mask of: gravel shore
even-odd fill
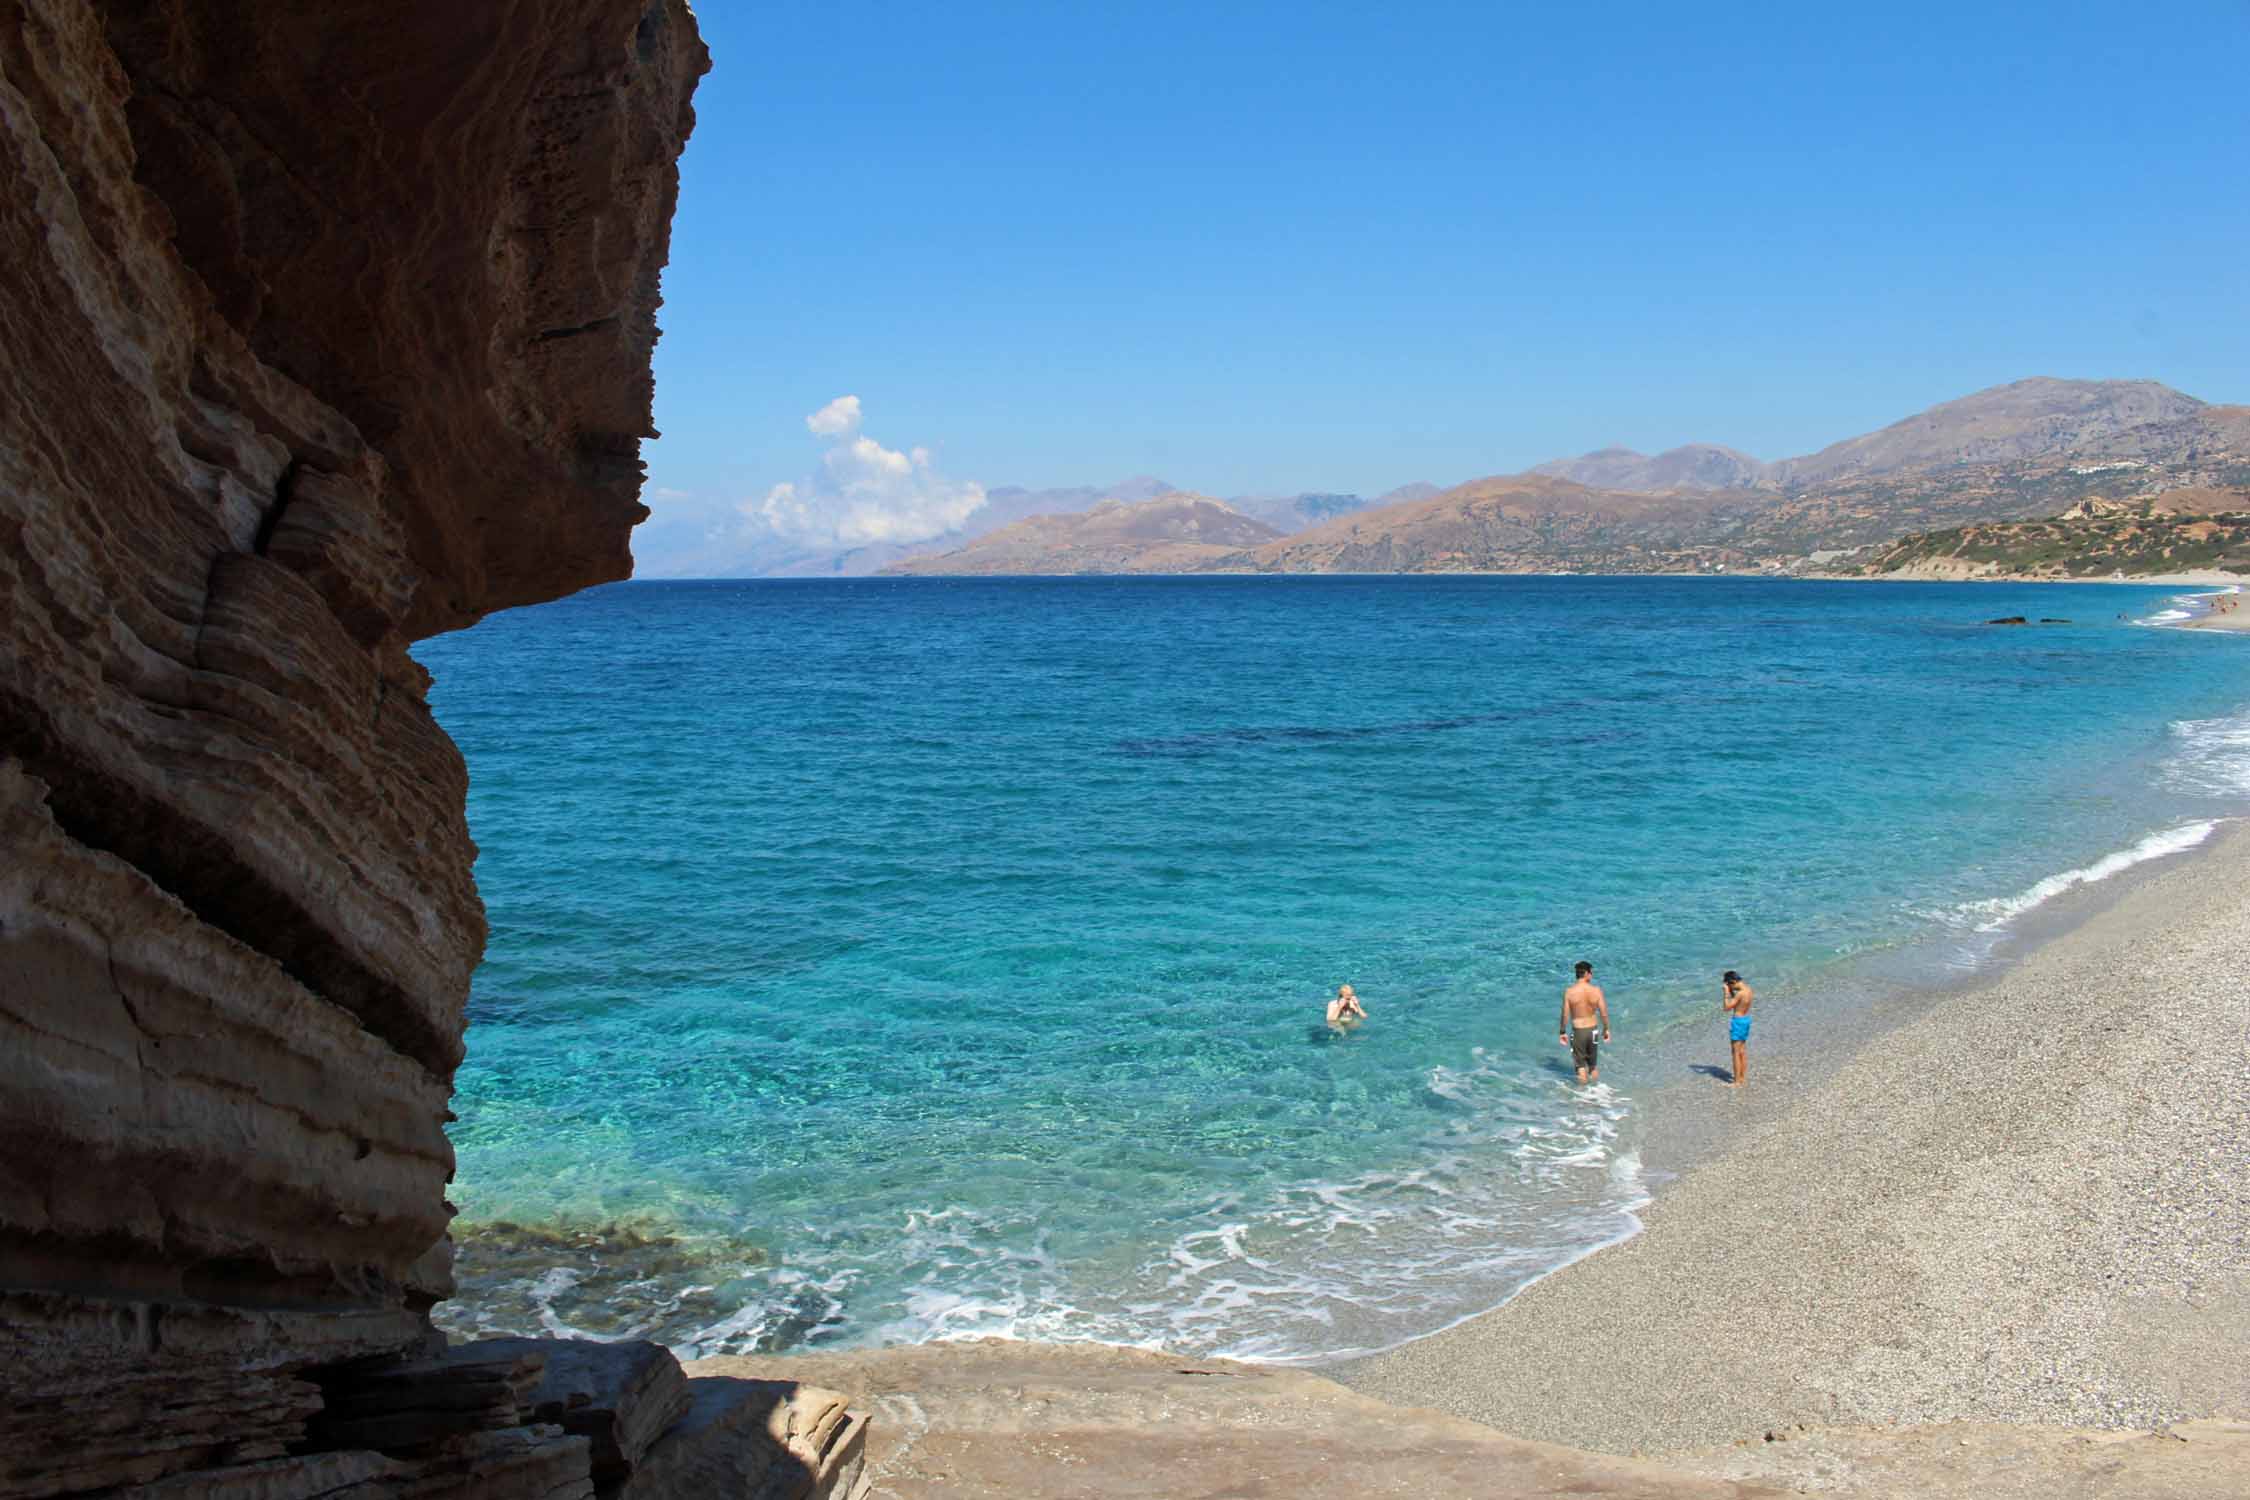
[[[1824,1072],[1751,1053],[1752,1084],[1670,1106],[1709,1111],[1729,1134],[1717,1155],[1659,1193],[1641,1234],[1546,1279],[1495,1312],[1387,1354],[1321,1371],[1377,1398],[1466,1416],[1514,1434],[1620,1454],[1668,1454],[1805,1425],[1832,1427],[1969,1420],[2131,1429],[2202,1416],[2250,1417],[2250,830],[2231,826],[2195,855],[2169,863],[1990,982],[1932,996],[1929,1010]]]

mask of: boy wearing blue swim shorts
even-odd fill
[[[1721,1011],[1729,1017],[1729,1034],[1733,1071],[1732,1087],[1741,1087],[1746,1078],[1746,1047],[1751,1027],[1751,1008],[1755,991],[1731,968],[1722,975],[1723,994]]]

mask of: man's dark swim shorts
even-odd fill
[[[1597,1046],[1598,1028],[1591,1026],[1573,1026],[1571,1038],[1571,1051],[1575,1067],[1591,1072],[1597,1065],[1598,1050]]]

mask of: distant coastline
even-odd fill
[[[1270,578],[1581,578],[1669,580],[1768,580],[1831,583],[2086,584],[2197,588],[2250,585],[2250,573],[2206,571],[2069,577],[2047,575],[1905,571],[1879,574],[1768,570],[1605,571],[1568,569],[1449,569],[1406,573],[1387,571],[1290,572],[1246,569],[1203,569],[1191,571],[1069,571],[1038,573],[892,572],[832,578],[814,576],[675,578],[635,578],[622,585],[743,584],[812,585],[847,583],[1157,579],[1172,580]]]
[[[2100,584],[2195,588],[2222,588],[2250,583],[2250,573],[2207,571],[2067,577],[2044,574],[1992,572],[1915,571],[1911,569],[1884,573],[1810,573],[1795,575],[1808,581],[1863,583],[2053,584]]]

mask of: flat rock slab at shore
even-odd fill
[[[1987,985],[1929,998],[1927,1010],[1783,1101],[1761,1095],[1758,1047],[1744,1095],[1712,1086],[1707,1110],[1737,1123],[1738,1139],[1657,1197],[1641,1234],[1536,1285],[1484,1318],[1331,1373],[1372,1396],[1432,1405],[1512,1433],[1632,1455],[1676,1454],[1784,1430],[1979,1421],[2132,1432],[2203,1417],[2250,1418],[2250,1056],[2250,837],[2230,828],[2202,855],[2173,863]],[[2206,1493],[2250,1494],[2248,1465],[2231,1487]]]
[[[1198,1360],[1102,1345],[1041,1345],[988,1341],[913,1346],[865,1353],[710,1359],[688,1366],[691,1375],[805,1380],[839,1390],[871,1417],[862,1500],[1311,1500],[1315,1497],[1604,1497],[1608,1500],[1745,1500],[1784,1493],[1775,1487],[1663,1470],[1640,1462],[1520,1440],[1438,1412],[1389,1406],[1302,1371]]]

